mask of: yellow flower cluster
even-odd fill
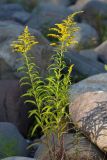
[[[12,45],[11,43],[11,47],[12,47],[14,51],[19,52],[23,54],[23,53],[27,53],[31,48],[32,46],[38,43],[33,35],[32,37],[29,31],[28,26],[26,26],[22,34],[19,36],[17,41],[13,41]]]
[[[74,12],[76,13],[72,14],[71,15],[66,18],[68,19],[63,20],[62,23],[58,24],[55,24],[55,26],[57,27],[48,29],[55,32],[52,34],[48,34],[48,36],[52,37],[58,40],[61,45],[63,45],[64,48],[67,47],[71,46],[70,45],[78,43],[75,39],[75,35],[74,37],[75,31],[76,33],[79,29],[79,27],[78,27],[76,22],[74,22],[74,17],[79,13],[81,12]],[[52,43],[49,45],[57,45],[57,43]]]

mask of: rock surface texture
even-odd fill
[[[1,159],[4,160],[36,160],[36,159],[25,157],[8,157],[10,158]]]
[[[28,117],[28,107],[25,106],[23,100],[19,97],[21,96],[23,92],[20,87],[19,85],[19,81],[13,80],[4,80],[0,81],[0,122],[10,122],[17,126],[17,127],[21,133],[24,133],[22,134],[27,135],[30,123],[30,119],[26,118]]]
[[[0,122],[0,159],[2,159],[6,157],[13,156],[27,156],[27,143],[26,141],[21,135],[17,129],[13,124],[9,123],[5,122],[7,123]]]
[[[29,20],[27,24],[32,28],[37,29],[41,31],[45,34],[47,33],[49,28],[53,26],[55,23],[59,23],[71,13],[72,13],[72,10],[70,10],[63,6],[54,5],[51,3],[41,3],[39,6],[34,9]]]
[[[73,121],[86,136],[103,151],[106,152],[107,152],[107,116],[107,92],[101,91],[97,91],[95,92],[89,92],[82,94],[75,99],[71,104],[69,108],[72,115],[72,117],[71,117]]]
[[[76,138],[75,134],[65,134],[64,137],[64,144],[65,150],[69,158],[71,158],[71,159],[75,157],[78,159],[78,158],[82,159],[87,158],[85,159],[98,160],[103,160],[104,156],[100,150],[91,143],[90,143],[88,139],[83,136],[81,136],[77,138]],[[41,144],[37,150],[35,154],[35,158],[38,160],[43,160],[47,159],[47,160],[49,159],[48,150],[45,145]],[[57,141],[56,139],[56,143],[57,145]],[[78,155],[77,153],[78,151]]]
[[[70,91],[69,89],[70,98],[70,102],[73,102],[71,101],[78,97],[78,95],[80,95],[87,92],[102,91],[107,91],[107,73],[101,73],[103,74],[93,75],[95,76],[90,76],[90,77],[83,80],[71,86]]]

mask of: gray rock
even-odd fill
[[[51,2],[53,4],[61,6],[61,5],[66,6],[70,4],[70,0],[65,0],[67,1],[63,0],[42,0],[37,3],[45,2],[46,3]]]
[[[104,41],[104,42],[94,49],[94,51],[98,53],[98,57],[99,61],[100,61],[105,64],[107,64],[107,41]]]
[[[1,4],[0,7],[0,20],[4,20],[2,21],[7,20],[11,20],[14,13],[16,12],[20,12],[24,11],[23,7],[21,5],[17,4]]]
[[[27,143],[26,141],[21,135],[18,131],[16,127],[13,124],[9,123],[5,122],[7,123],[0,122],[0,159],[2,159],[6,157],[13,156],[26,156],[27,154]]]
[[[10,158],[1,159],[4,160],[36,160],[36,159],[25,157],[8,157]]]
[[[90,143],[88,139],[83,136],[76,137],[76,135],[74,134],[65,134],[64,137],[64,146],[66,153],[71,159],[75,157],[75,159],[77,158],[82,159],[84,158],[89,159],[87,158],[94,160],[103,160],[104,156],[98,148],[91,143]],[[45,145],[41,144],[35,154],[35,158],[38,160],[49,159],[48,150]],[[52,148],[52,143],[53,145],[52,141],[50,145]],[[56,142],[56,147],[57,145],[57,141],[55,138]],[[77,153],[78,151],[78,155]]]
[[[95,49],[86,49],[84,50],[80,50],[79,54],[87,58],[92,60],[93,62],[93,60],[98,61],[98,53],[93,50]]]
[[[92,27],[89,25],[85,23],[79,23],[76,25],[80,28],[79,31],[78,31],[73,35],[77,38],[75,38],[78,42],[79,47],[82,49],[86,48],[90,48],[96,46],[98,43],[99,38],[98,35],[97,31]]]
[[[79,54],[76,52],[72,52],[72,50],[67,53],[65,55],[66,62],[69,64],[74,64],[74,69],[76,70],[83,75],[88,76],[94,75],[99,73],[106,72],[104,68],[104,65],[102,63],[98,62],[95,60],[90,59],[84,56]]]
[[[7,64],[3,58],[0,58],[0,78],[1,80],[6,79],[15,79],[16,77],[13,73],[12,68]]]
[[[27,24],[32,28],[35,28],[39,30],[44,32],[46,35],[47,30],[48,32],[49,27],[51,27],[56,23],[60,22],[67,16],[71,13],[72,13],[72,11],[63,6],[60,6],[54,5],[51,3],[41,3],[40,5],[33,10],[31,17]]]
[[[23,11],[21,12],[16,12],[12,15],[12,19],[15,20],[15,21],[23,24],[27,23],[28,19],[29,21],[30,13],[26,12],[27,11]]]
[[[31,121],[28,117],[28,111],[32,108],[30,108],[25,105],[24,106],[23,99],[19,97],[22,95],[24,91],[22,89],[19,84],[19,81],[13,80],[4,80],[0,81],[0,122],[10,122],[14,124],[25,137],[28,133],[29,128],[31,123]]]
[[[89,2],[94,1],[92,0],[86,0],[88,1],[84,0],[77,0],[77,1],[73,6],[69,6],[74,9],[72,10],[82,10],[83,7]]]
[[[38,1],[41,2],[38,0],[29,0],[31,1],[27,0],[0,0],[0,4],[10,4],[14,3],[19,4],[25,8],[26,9],[31,11],[37,4]]]
[[[107,138],[107,91],[105,92],[101,90],[100,91],[92,92],[87,92],[79,96],[73,101],[71,103],[69,107],[69,111],[71,114],[72,115],[71,118],[78,128],[81,129],[82,133],[83,133],[96,145],[104,152],[107,153],[107,142],[106,144]],[[100,87],[100,83],[98,83],[99,85]]]
[[[93,26],[99,31],[102,28],[100,28],[102,24],[102,21],[107,18],[107,1],[105,0],[86,0],[88,1],[83,0],[79,0],[79,2],[75,3],[77,4],[70,8],[74,10],[72,11],[82,10],[85,12],[82,15],[82,19],[86,21],[88,23]]]
[[[101,74],[95,75],[88,78],[79,82],[76,84],[72,85],[69,92],[70,94],[70,101],[72,102],[73,99],[77,98],[77,96],[87,92],[102,91],[107,91],[107,73],[103,73]]]

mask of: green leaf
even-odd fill
[[[31,136],[32,135],[33,136],[36,130],[39,126],[39,124],[36,124],[33,129],[32,132]]]
[[[107,65],[105,63],[104,68],[107,72]]]
[[[36,102],[32,100],[25,100],[24,104],[25,103],[32,103],[30,104],[36,105]]]

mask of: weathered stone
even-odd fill
[[[4,60],[5,59],[0,58],[0,80],[5,79],[15,79],[16,77],[13,72],[11,68]]]
[[[99,31],[102,28],[100,28],[102,24],[102,21],[107,18],[107,1],[105,0],[86,0],[88,1],[83,0],[79,0],[73,7],[71,5],[71,9],[74,11],[81,10],[85,12],[82,14],[81,15],[82,19],[85,20],[85,21],[93,26]]]
[[[99,147],[102,151],[107,152],[107,142],[106,144],[107,138],[107,91],[105,92],[101,90],[99,91],[93,92],[89,92],[82,94],[79,96],[73,101],[71,103],[69,107],[69,110],[72,115],[72,117],[71,117],[73,121],[78,127],[78,128],[82,130],[82,131],[93,143]],[[100,82],[99,85],[100,87]]]
[[[38,3],[43,2],[47,3],[51,2],[53,4],[58,5],[62,6],[60,5],[66,6],[70,4],[70,0],[65,0],[67,1],[63,0],[42,0],[39,2],[38,0]]]
[[[22,5],[24,8],[31,11],[37,4],[39,0],[29,0],[31,1],[27,0],[0,0],[0,3],[12,3],[10,4],[14,3]]]
[[[26,136],[27,135],[30,124],[30,119],[28,117],[28,110],[31,108],[26,107],[23,102],[22,98],[19,97],[21,96],[23,92],[20,87],[19,84],[19,82],[14,80],[3,80],[1,81],[0,82],[0,122],[10,122],[17,126],[17,127],[22,134]]]
[[[75,84],[71,86],[70,91],[69,89],[70,97],[70,102],[73,102],[71,101],[78,97],[78,95],[80,95],[87,92],[100,91],[107,91],[107,73],[103,73],[101,74],[95,75],[90,77]]]
[[[16,21],[17,22],[21,23],[22,24],[26,24],[30,17],[30,13],[26,12],[27,11],[23,11],[21,12],[16,12],[12,15],[12,19]]]
[[[7,123],[0,122],[0,159],[2,159],[6,157],[13,156],[27,156],[27,143],[26,141],[21,135],[18,131],[16,127],[13,124],[9,123],[5,122]]]
[[[93,60],[91,61],[95,60],[98,61],[98,53],[93,50],[95,49],[86,49],[84,50],[80,50],[79,54],[87,58]]]
[[[93,50],[98,53],[98,57],[99,61],[100,61],[105,64],[107,64],[107,41],[104,41],[103,43]]]
[[[81,136],[77,138],[75,134],[65,134],[64,137],[64,146],[66,153],[67,154],[69,158],[74,159],[82,159],[80,160],[84,159],[99,160],[103,160],[104,156],[98,148],[91,143],[90,143],[88,139],[83,136]],[[41,144],[35,154],[35,158],[38,160],[43,160],[47,159],[47,160],[49,159],[48,150],[45,145]],[[51,148],[53,143],[51,139]],[[55,138],[56,143],[55,143],[57,146],[57,141]]]
[[[8,157],[10,158],[1,159],[4,160],[36,160],[36,159],[25,157]]]
[[[98,44],[98,40],[99,40],[98,34],[94,28],[89,25],[85,23],[77,23],[78,28],[79,26],[79,31],[78,31],[73,35],[77,38],[74,38],[78,41],[78,45],[80,49],[89,48],[96,46]]]
[[[11,20],[14,13],[16,12],[20,12],[24,11],[23,7],[21,5],[17,4],[1,4],[0,7],[0,21],[3,20],[3,21],[6,20]]]
[[[93,59],[93,60],[88,58],[84,56],[79,54],[80,53],[74,52],[72,50],[70,51],[69,52],[65,54],[67,64],[69,64],[70,66],[71,63],[74,64],[74,69],[76,70],[83,75],[88,76],[94,75],[99,73],[106,72],[104,68],[104,65],[101,63]]]
[[[72,13],[72,11],[63,6],[58,6],[51,3],[41,3],[39,6],[34,9],[31,15],[31,17],[27,24],[32,28],[37,29],[43,32],[44,32],[45,35],[48,31],[49,27],[52,27],[55,23],[59,23],[60,22],[65,18],[71,13]]]

